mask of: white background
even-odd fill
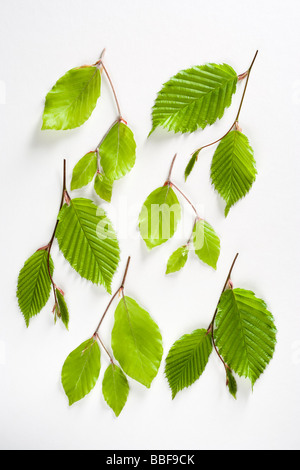
[[[0,25],[0,99],[1,277],[0,361],[0,447],[11,449],[299,449],[300,388],[299,239],[299,114],[300,106],[299,1],[240,1],[118,0],[110,1],[88,0],[1,0]],[[274,358],[252,392],[249,382],[239,379],[238,401],[234,401],[225,388],[223,367],[214,353],[204,374],[196,384],[182,392],[172,401],[162,366],[149,391],[130,379],[131,391],[126,406],[117,420],[101,395],[101,381],[108,362],[103,352],[100,379],[93,391],[81,401],[70,408],[60,382],[61,367],[68,353],[92,334],[109,299],[103,288],[94,286],[83,280],[72,270],[54,244],[55,280],[65,291],[71,317],[69,334],[60,324],[53,326],[52,299],[26,330],[15,296],[18,272],[26,259],[38,248],[48,242],[53,229],[61,195],[62,159],[68,160],[68,183],[74,165],[88,150],[93,149],[116,115],[111,93],[104,78],[101,97],[90,119],[79,129],[63,132],[40,130],[45,95],[59,77],[72,67],[95,62],[104,46],[106,50],[105,62],[115,85],[123,114],[134,132],[138,148],[136,165],[130,174],[116,184],[111,205],[104,204],[119,234],[122,258],[112,289],[118,289],[128,254],[133,257],[127,280],[127,293],[135,297],[157,321],[163,334],[165,357],[172,343],[182,335],[209,324],[235,251],[241,252],[233,274],[234,286],[251,289],[266,301],[276,320],[278,341]],[[233,122],[241,95],[241,84],[223,120],[189,137],[159,132],[146,139],[151,126],[150,113],[156,94],[164,82],[181,69],[207,62],[227,62],[240,74],[249,66],[256,48],[259,52],[249,83],[239,122],[254,148],[258,177],[249,195],[232,209],[226,220],[223,214],[224,204],[210,186],[209,171],[213,148],[204,151],[187,183],[183,180],[183,171],[192,150],[221,136]],[[182,272],[169,277],[164,276],[166,261],[174,249],[185,240],[191,228],[193,214],[183,201],[184,219],[177,236],[152,252],[148,252],[137,231],[137,216],[146,196],[165,181],[171,159],[176,150],[179,156],[173,172],[174,180],[190,197],[220,236],[222,245],[217,273],[191,256]],[[109,346],[115,304],[103,324],[102,336]],[[100,203],[89,188],[72,194],[90,197]]]

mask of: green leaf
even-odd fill
[[[186,245],[177,249],[170,257],[167,264],[166,274],[172,273],[180,270],[186,263],[188,256],[189,249]]]
[[[65,301],[64,295],[60,292],[60,290],[56,288],[56,293],[58,304],[57,309],[57,313],[59,317],[62,321],[68,331],[69,318],[69,314],[66,302]]]
[[[29,319],[38,314],[46,304],[50,296],[51,282],[49,275],[47,263],[48,255],[48,250],[39,250],[34,253],[25,263],[19,274],[17,290],[17,296],[20,309],[23,314],[27,327],[29,326]],[[53,275],[54,266],[51,256],[49,258],[49,264],[51,276]]]
[[[75,166],[73,170],[72,178],[71,183],[71,190],[78,189],[90,183],[94,177],[97,171],[97,156],[96,152],[88,152],[85,156],[81,158]]]
[[[113,185],[113,181],[109,180],[103,173],[97,173],[94,184],[94,187],[95,191],[99,197],[108,202],[111,202],[112,193]]]
[[[202,219],[197,221],[194,227],[193,232],[193,242],[196,254],[199,258],[202,261],[215,269],[216,269],[219,256],[220,252],[220,241],[212,226]]]
[[[142,384],[149,388],[153,379],[157,374],[163,353],[162,340],[161,334],[157,325],[151,317],[148,312],[139,306],[136,301],[129,297],[125,296],[120,301],[115,312],[115,321],[112,333],[112,348],[115,356],[125,373]]]
[[[215,341],[218,348],[219,352],[227,364],[232,369],[240,376],[248,377],[251,381],[253,386],[263,372],[273,356],[276,342],[276,330],[272,316],[263,300],[257,298],[253,292],[241,289],[228,289],[222,295],[218,307],[216,319]]]
[[[153,191],[147,198],[142,208],[139,218],[139,227],[141,235],[149,249],[151,249],[164,243],[174,235],[181,217],[181,208],[175,192],[168,184]]]
[[[129,385],[126,376],[118,366],[114,364],[110,364],[106,370],[104,376],[102,386],[102,390],[105,400],[110,407],[114,412],[117,417],[118,417],[126,403],[129,392]]]
[[[73,351],[70,354],[65,361],[62,370],[61,378],[64,390],[69,400],[69,404],[70,406],[81,399],[93,389],[98,379],[100,371],[100,349],[98,344],[94,338],[91,338],[83,343]]]
[[[101,78],[100,72],[97,67],[92,66],[71,69],[63,76],[59,79],[47,95],[44,109],[42,129],[51,129],[62,130],[75,128],[82,125],[90,116],[95,107],[100,94]]]
[[[199,152],[200,154],[200,149],[199,149],[195,151],[192,156],[186,167],[185,172],[185,181],[186,181],[192,170],[198,158]]]
[[[200,66],[197,66],[181,71],[164,84],[161,90],[158,94],[154,105],[152,109],[152,129],[150,134],[159,126],[167,128],[170,131],[185,133],[196,131],[199,127],[203,129],[208,125],[212,124],[223,116],[225,108],[230,106],[232,97],[236,90],[237,78],[236,72],[227,64],[215,64],[212,63]]]
[[[247,194],[251,188],[254,181],[255,181],[257,172],[255,166],[255,161],[253,157],[253,151],[246,136],[239,131],[233,130],[224,137],[219,144],[214,154],[211,166],[211,179],[215,189],[226,202],[225,217],[231,208],[236,202]]]
[[[172,398],[174,399],[177,393],[182,390],[182,389],[191,385],[201,376],[205,369],[210,355],[212,351],[212,343],[211,334],[204,329],[199,329],[183,336],[173,344],[166,359],[165,373],[170,387],[172,391]]]
[[[69,263],[82,277],[95,283],[104,285],[107,291],[111,294],[111,282],[118,265],[119,259],[119,247],[118,242],[110,221],[107,217],[105,212],[101,207],[97,207],[92,201],[82,198],[77,198],[70,201],[70,205],[65,204],[61,210],[58,217],[59,221],[56,232],[56,236],[59,244],[60,249]]]
[[[236,399],[237,388],[237,384],[232,372],[229,368],[226,368],[226,384],[228,387],[230,394]]]
[[[121,121],[119,121],[112,127],[103,141],[99,149],[100,161],[104,172],[108,179],[112,180],[116,180],[121,178],[131,170],[135,163],[136,155],[135,156],[136,146],[133,134],[129,127]]]

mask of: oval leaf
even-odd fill
[[[161,360],[163,351],[161,334],[158,327],[149,314],[149,313],[139,306],[136,301],[129,297],[125,296],[120,301],[115,312],[115,321],[112,333],[112,348],[115,356],[126,374],[149,388],[153,379],[157,374]]]
[[[205,369],[210,355],[212,351],[212,343],[211,334],[204,329],[198,329],[189,334],[182,336],[179,340],[174,343],[169,352],[166,361],[165,373],[170,387],[172,391],[172,398],[174,399],[177,393],[182,390],[182,389],[191,385],[201,376]]]
[[[181,71],[164,84],[162,89],[158,94],[154,105],[152,109],[152,128],[151,133],[159,126],[164,127],[171,131],[184,133],[188,132],[192,132],[199,128],[203,129],[208,125],[212,124],[223,116],[225,108],[230,106],[232,97],[236,90],[237,78],[236,72],[227,64],[217,64],[211,63],[201,66],[197,66]]]
[[[65,361],[62,370],[61,378],[64,390],[69,400],[69,404],[70,406],[81,399],[93,389],[98,379],[100,371],[100,349],[98,344],[94,338],[91,338],[83,343],[73,351],[70,354]]]
[[[172,273],[180,270],[185,265],[188,258],[188,254],[189,250],[187,246],[186,245],[177,249],[170,257],[167,264],[166,274]]]
[[[229,392],[234,398],[235,400],[236,398],[237,388],[237,384],[235,379],[233,375],[231,370],[227,367],[226,370],[226,385],[228,386]]]
[[[193,154],[187,166],[186,165],[185,174],[185,179],[186,181],[191,172],[198,158],[198,157],[200,150],[201,149],[197,149]]]
[[[71,190],[78,189],[90,183],[94,177],[97,171],[97,156],[96,152],[88,152],[85,156],[81,158],[75,166],[73,170],[72,178],[71,183]]]
[[[51,129],[62,130],[75,128],[82,125],[90,116],[95,107],[100,94],[101,78],[98,67],[90,66],[71,69],[62,77],[58,80],[46,97],[42,129]]]
[[[168,184],[153,191],[145,201],[139,216],[139,227],[141,235],[149,249],[151,249],[164,243],[174,235],[181,217],[181,208],[175,192]]]
[[[104,376],[102,386],[102,390],[105,400],[110,407],[114,412],[117,417],[118,417],[126,403],[129,392],[129,385],[126,376],[118,366],[114,364],[110,364],[106,370]]]
[[[111,202],[112,193],[113,185],[113,181],[109,180],[103,173],[97,173],[94,184],[94,187],[95,191],[99,197],[108,202]]]
[[[214,154],[211,166],[211,179],[215,189],[226,202],[225,215],[226,217],[230,209],[236,202],[247,194],[255,181],[257,172],[255,166],[255,161],[253,157],[253,151],[246,136],[239,131],[235,130],[228,133],[220,142]]]
[[[39,250],[32,255],[25,263],[19,274],[17,290],[17,296],[20,309],[23,314],[27,327],[29,326],[30,318],[38,314],[46,304],[50,296],[51,282],[49,275],[47,263],[48,255],[48,250]],[[50,272],[52,277],[54,268],[52,259],[50,255],[49,262]]]
[[[193,242],[196,254],[199,258],[202,261],[215,269],[216,269],[219,256],[220,252],[220,241],[212,226],[202,219],[197,221],[194,227],[193,232]]]
[[[65,204],[61,210],[58,217],[59,221],[56,232],[56,236],[59,244],[60,249],[69,263],[82,277],[95,283],[104,285],[108,292],[111,293],[111,284],[113,276],[117,268],[119,260],[119,247],[118,242],[110,221],[107,217],[105,211],[101,208],[96,206],[92,201],[82,198],[78,198],[70,201],[70,205]]]
[[[267,310],[266,305],[263,300],[257,298],[253,292],[241,289],[228,289],[222,295],[218,307],[216,322],[215,341],[221,355],[230,368],[232,369],[240,376],[248,377],[254,386],[256,381],[264,371],[267,365],[273,357],[276,341],[276,330],[271,313]]]
[[[60,291],[60,290],[56,288],[56,293],[58,304],[57,309],[57,313],[59,317],[62,321],[66,328],[68,329],[69,319],[69,314],[66,302],[64,296]]]

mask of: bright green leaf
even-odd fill
[[[165,373],[170,387],[172,391],[172,398],[174,399],[177,393],[182,390],[182,389],[191,385],[201,376],[205,369],[210,355],[212,351],[212,343],[211,334],[204,329],[199,329],[183,336],[173,344],[166,359]]]
[[[197,66],[181,71],[164,84],[161,90],[158,94],[154,105],[152,109],[152,128],[151,133],[159,126],[167,128],[170,131],[185,133],[186,132],[192,132],[199,128],[203,129],[208,125],[212,124],[223,116],[225,108],[230,107],[232,96],[236,92],[237,74],[229,65],[223,64],[215,64],[211,63],[201,66]]]
[[[193,242],[196,254],[199,258],[202,261],[215,269],[216,269],[219,256],[220,252],[220,241],[212,226],[202,219],[201,219],[196,222],[193,231]]]
[[[120,301],[115,312],[115,321],[112,333],[112,348],[115,356],[126,374],[149,388],[153,379],[157,374],[163,353],[162,340],[161,334],[157,325],[151,317],[148,312],[139,306],[136,301],[129,297],[125,296]]]
[[[83,343],[73,351],[70,354],[65,361],[62,370],[61,378],[63,387],[68,398],[70,406],[81,399],[93,389],[98,379],[100,371],[100,349],[98,344],[94,338],[91,338]]]
[[[111,293],[111,284],[113,276],[117,268],[119,260],[119,247],[118,242],[110,221],[107,217],[105,212],[101,207],[97,207],[92,201],[82,198],[77,198],[70,201],[70,205],[65,204],[61,210],[58,217],[59,221],[56,234],[60,249],[69,263],[82,277],[91,281],[96,284],[100,284],[104,285],[108,292]]]
[[[141,235],[149,249],[151,249],[165,242],[174,235],[181,217],[181,208],[175,192],[168,184],[153,191],[147,198],[142,208],[139,218],[139,226]]]
[[[226,384],[228,387],[230,394],[236,399],[237,388],[237,384],[232,372],[229,368],[226,368]]]
[[[111,201],[113,185],[113,181],[109,180],[103,173],[97,173],[94,184],[94,187],[95,191],[99,197],[108,202],[110,202]]]
[[[73,170],[72,178],[71,183],[71,190],[78,189],[90,183],[94,177],[97,171],[97,156],[96,152],[88,152],[85,156],[81,158],[75,166]]]
[[[191,172],[198,158],[198,157],[200,150],[200,149],[196,151],[195,151],[192,156],[188,163],[185,170],[185,179],[186,181]]]
[[[66,302],[64,296],[60,291],[60,290],[56,288],[56,293],[58,304],[57,309],[57,313],[59,317],[62,321],[66,328],[68,329],[69,319],[69,314]]]
[[[39,250],[34,253],[25,263],[19,274],[17,290],[17,296],[20,309],[23,314],[27,327],[29,326],[30,318],[38,314],[46,304],[50,296],[51,282],[49,275],[47,263],[48,255],[48,250]],[[51,276],[53,275],[53,270],[54,268],[52,259],[50,255],[49,260],[49,265]]]
[[[100,94],[101,78],[100,72],[97,67],[92,66],[71,69],[63,76],[59,79],[47,95],[44,109],[42,129],[51,129],[62,130],[75,128],[82,125],[90,116],[95,107]]]
[[[107,178],[113,181],[121,178],[131,170],[135,163],[136,155],[135,156],[136,146],[133,134],[129,127],[121,121],[119,121],[112,127],[103,141],[99,149],[100,159],[101,165]]]
[[[172,273],[180,270],[186,263],[188,256],[189,249],[186,245],[177,249],[170,257],[167,264],[166,274]]]
[[[272,316],[263,300],[257,298],[253,292],[241,289],[228,289],[222,295],[218,307],[216,319],[215,342],[221,355],[230,368],[232,369],[240,376],[248,377],[254,386],[256,381],[264,371],[273,356],[276,342],[276,330]]]
[[[224,137],[219,144],[214,154],[211,166],[211,180],[216,190],[226,202],[225,217],[231,208],[236,202],[247,194],[255,181],[257,172],[255,166],[255,161],[253,157],[253,151],[246,136],[239,131],[233,130]]]
[[[104,376],[102,386],[102,390],[105,400],[110,407],[114,412],[117,417],[118,417],[126,403],[129,392],[129,385],[126,376],[118,366],[114,364],[110,364],[106,370]]]

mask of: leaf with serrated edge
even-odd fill
[[[152,129],[150,134],[159,126],[167,128],[170,131],[185,133],[186,132],[192,132],[200,128],[204,129],[208,125],[213,124],[217,119],[222,117],[226,108],[230,106],[232,97],[236,90],[237,78],[236,72],[227,64],[217,64],[212,63],[199,66],[197,66],[181,71],[164,84],[161,90],[158,94],[154,105],[152,109]]]
[[[211,167],[211,180],[215,189],[226,202],[225,215],[226,217],[230,209],[236,202],[247,194],[251,188],[256,178],[257,173],[253,156],[253,150],[250,145],[247,137],[239,131],[233,130],[224,137],[219,144],[213,156]]]
[[[127,174],[131,170],[135,163],[136,155],[135,156],[136,146],[133,134],[129,127],[121,121],[119,121],[112,127],[99,148],[100,160],[103,170],[108,179],[113,181],[121,178]]]
[[[56,288],[56,293],[58,304],[59,317],[60,317],[63,323],[68,330],[69,318],[69,314],[66,302],[64,297],[60,290]]]
[[[254,293],[250,291],[236,288],[227,290],[221,295],[216,318],[215,341],[221,355],[230,368],[240,376],[248,377],[251,381],[253,386],[273,357],[276,341],[276,329],[272,315],[268,310],[264,301],[256,297]]]
[[[90,183],[94,177],[97,171],[97,156],[96,152],[89,152],[78,161],[73,170],[72,178],[71,183],[71,190],[78,189]]]
[[[95,191],[99,197],[108,202],[111,202],[112,193],[113,185],[113,181],[109,180],[103,173],[97,173],[94,184],[94,187]]]
[[[61,378],[64,390],[69,400],[69,404],[70,406],[81,399],[93,389],[98,379],[100,371],[100,349],[98,344],[94,338],[91,338],[83,343],[73,351],[70,354],[65,361],[62,369]]]
[[[17,290],[17,296],[20,309],[24,317],[27,327],[29,326],[29,322],[31,318],[39,313],[46,304],[50,296],[51,284],[47,265],[48,251],[46,250],[39,250],[34,253],[25,263],[19,274]],[[50,272],[52,277],[54,268],[52,259],[50,255],[49,262]]]
[[[105,400],[110,407],[118,418],[122,410],[126,403],[129,392],[129,385],[126,376],[118,366],[114,364],[110,364],[106,370],[104,376],[102,384],[102,390]]]
[[[199,329],[183,336],[173,344],[166,359],[165,373],[170,387],[172,391],[172,398],[174,399],[177,393],[182,390],[182,389],[191,385],[201,376],[205,369],[210,355],[212,351],[212,343],[211,334],[204,329]]]
[[[196,254],[199,258],[202,261],[215,269],[216,269],[219,256],[220,252],[220,241],[212,226],[202,219],[197,221],[194,227],[193,232],[193,242]]]
[[[161,333],[157,325],[146,310],[140,307],[136,301],[130,297],[124,296],[120,301],[115,312],[115,321],[112,333],[112,349],[117,360],[126,374],[139,382],[149,388],[153,379],[157,374],[160,364],[163,352]]]
[[[166,274],[173,273],[178,271],[184,267],[188,258],[188,254],[189,250],[187,246],[186,245],[176,249],[169,258],[167,265]]]
[[[63,76],[59,79],[47,95],[44,109],[42,129],[51,129],[62,130],[75,128],[82,125],[90,116],[95,107],[100,94],[101,78],[100,72],[97,67],[92,66],[71,69]]]
[[[149,249],[151,249],[164,243],[174,235],[181,217],[181,208],[179,202],[175,193],[171,187],[167,185],[156,189],[149,195],[144,203],[139,216],[139,227],[141,235]]]
[[[101,207],[97,207],[92,201],[82,198],[71,199],[69,207],[66,203],[61,210],[58,217],[59,222],[56,231],[56,235],[60,249],[71,266],[84,278],[91,281],[96,284],[102,284],[110,294],[111,292],[111,282],[119,262],[119,247],[118,242],[110,221],[107,217],[105,212]]]
[[[226,385],[228,386],[229,392],[236,400],[237,387],[237,384],[235,379],[230,369],[228,368],[226,368]]]

